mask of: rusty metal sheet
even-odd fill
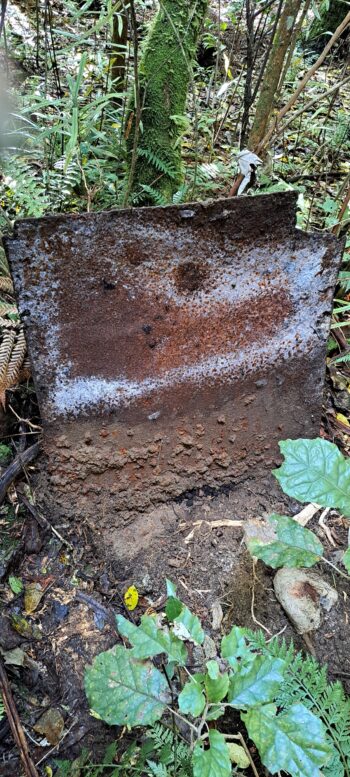
[[[318,435],[323,391],[325,357],[333,290],[343,244],[331,235],[303,233],[295,228],[296,195],[290,192],[197,204],[124,210],[82,215],[59,215],[20,221],[6,244],[27,336],[44,426],[44,443],[47,456],[47,490],[64,514],[99,516],[99,521],[117,525],[123,514],[171,499],[190,489],[232,483],[253,471],[271,467],[277,459],[279,438]]]

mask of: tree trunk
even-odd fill
[[[185,108],[198,37],[207,7],[207,0],[199,0],[195,3],[190,0],[163,0],[145,42],[139,68],[139,89],[138,100],[132,95],[126,120],[128,183],[127,199],[131,196],[134,202],[141,203],[169,202],[183,181],[181,155],[181,137],[186,127]]]
[[[289,48],[293,39],[293,31],[297,17],[299,11],[303,0],[286,0],[276,31],[271,50],[257,104],[255,116],[249,137],[248,146],[251,151],[258,151],[260,142],[265,135],[271,114],[273,110],[275,97],[278,87],[286,56]]]
[[[324,2],[322,4],[320,10],[321,19],[315,18],[311,26],[307,41],[314,50],[323,49],[328,39],[327,33],[334,33],[345,17],[349,10],[347,3],[342,0],[330,0],[330,3]]]

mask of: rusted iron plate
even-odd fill
[[[107,523],[118,524],[121,514],[173,498],[192,488],[232,483],[254,469],[272,467],[278,453],[277,442],[280,438],[318,435],[320,419],[325,357],[333,290],[343,244],[331,235],[301,233],[295,227],[295,193],[285,193],[163,208],[147,208],[79,215],[63,215],[19,221],[7,247],[27,336],[44,426],[44,441],[48,460],[49,488],[63,512],[104,516]]]

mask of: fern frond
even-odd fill
[[[346,353],[348,354],[340,355],[333,360],[332,359],[333,364],[338,363],[349,363],[350,361],[350,353]]]
[[[10,361],[12,350],[16,339],[16,335],[15,330],[11,329],[3,331],[2,341],[0,347],[0,384],[2,385],[7,372]]]
[[[145,148],[138,148],[138,155],[146,159],[149,163],[153,165],[156,170],[168,176],[169,178],[176,179],[178,174],[172,166],[168,163],[160,158],[150,150]]]
[[[136,204],[143,203],[141,202],[145,199],[145,195],[147,195],[147,199],[151,199],[156,205],[161,206],[166,205],[167,202],[163,195],[156,189],[154,187],[150,186],[144,184],[140,193],[133,196],[133,203]]]
[[[151,777],[167,777],[168,775],[168,771],[165,765],[163,764],[157,763],[149,760],[147,763],[149,770],[148,774],[153,776]]]
[[[17,307],[13,304],[0,300],[0,317],[7,316],[5,315],[11,314],[13,315],[18,313]]]
[[[338,278],[342,288],[345,292],[349,292],[350,290],[350,271],[341,271],[339,274]]]
[[[13,286],[12,279],[9,277],[5,276],[1,276],[0,279],[0,292],[13,293]]]
[[[17,383],[22,365],[23,365],[25,354],[26,356],[26,343],[23,329],[21,329],[18,335],[16,343],[11,354],[8,366],[6,377],[7,384],[7,388],[9,388]]]

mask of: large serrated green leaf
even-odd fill
[[[257,536],[250,536],[246,540],[249,551],[254,556],[260,559],[273,568],[286,567],[310,567],[317,563],[323,555],[324,550],[322,545],[315,534],[290,517],[276,514],[272,514],[267,520],[274,531],[270,542],[266,536],[259,537],[259,529],[257,525]]]
[[[227,700],[230,705],[238,709],[242,709],[251,707],[261,704],[265,704],[275,699],[277,692],[283,682],[283,672],[286,666],[285,662],[281,659],[267,657],[257,654],[253,661],[247,666],[240,667],[231,677]]]
[[[260,757],[263,763],[273,775],[283,770],[294,777],[319,777],[321,768],[328,760],[332,751],[326,739],[325,730],[321,721],[302,704],[297,703],[292,705],[286,712],[276,715],[276,706],[268,705],[249,710],[241,716],[247,728],[249,736],[254,742],[258,749]]]
[[[185,714],[190,714],[194,717],[199,716],[203,710],[205,705],[205,698],[200,684],[194,679],[192,679],[185,684],[178,698],[179,710]]]
[[[111,725],[127,725],[134,726],[151,724],[160,719],[169,700],[169,691],[166,679],[160,671],[153,666],[151,662],[140,662],[131,655],[131,651],[118,644],[111,649],[98,655],[91,666],[85,671],[85,691],[91,708],[98,716]]]
[[[350,460],[345,458],[335,445],[326,440],[320,438],[312,440],[304,439],[280,441],[280,448],[285,458],[284,464],[273,472],[285,493],[302,502],[315,502],[322,506],[337,508],[350,517]]]
[[[119,632],[128,639],[133,646],[130,654],[135,658],[144,659],[152,657],[162,653],[166,653],[171,661],[174,661],[181,665],[186,665],[187,653],[184,643],[167,629],[162,629],[157,626],[156,616],[143,615],[139,626],[137,626],[125,618],[121,615],[117,615],[116,619]]]
[[[209,749],[204,750],[201,744],[197,742],[194,748],[192,759],[193,769],[193,777],[230,777],[232,770],[228,747],[224,737],[221,733],[215,730],[209,730],[209,741],[210,745]]]
[[[199,645],[203,643],[205,635],[197,616],[190,611],[187,606],[183,605],[180,613],[174,618],[173,625],[174,632],[180,639],[187,640]]]

